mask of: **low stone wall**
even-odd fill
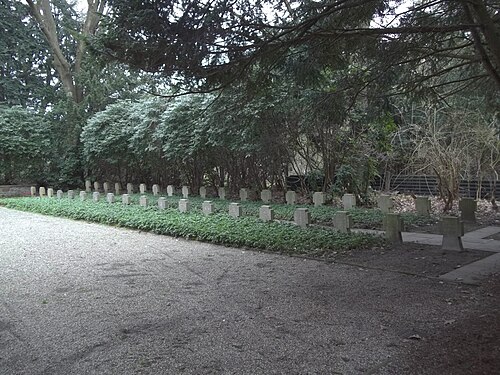
[[[29,196],[31,195],[30,190],[30,186],[26,185],[0,185],[0,197],[14,197],[25,196]]]

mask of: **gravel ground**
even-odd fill
[[[0,208],[0,374],[387,374],[492,374],[500,368],[499,279],[481,287],[467,286],[385,269],[383,263],[374,268],[301,259],[180,240],[162,236],[15,211]]]

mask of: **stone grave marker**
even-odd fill
[[[30,188],[31,196],[34,197],[36,196],[36,187],[33,186]]]
[[[205,186],[201,186],[199,189],[199,194],[201,198],[205,199],[207,194],[207,190]]]
[[[131,196],[128,194],[123,194],[122,197],[122,204],[125,205],[130,205],[131,203]]]
[[[305,228],[310,225],[311,219],[309,210],[306,208],[297,208],[294,213],[294,220],[295,224],[303,228]]]
[[[292,190],[288,190],[290,191],[287,191],[285,196],[286,204],[291,205],[297,204],[296,203],[296,192]]]
[[[100,189],[100,183],[97,181],[95,181],[94,184],[94,191],[97,191],[97,193]]]
[[[259,209],[259,219],[265,222],[270,222],[274,220],[274,210],[268,205],[262,205]]]
[[[322,206],[325,204],[326,200],[326,194],[323,192],[314,192],[313,195],[313,200],[314,206]]]
[[[126,188],[127,186],[127,193],[128,195],[132,195],[134,192],[134,185],[131,183],[127,183]]]
[[[57,193],[57,199],[62,199],[63,197],[63,191],[61,190],[57,190],[56,195]]]
[[[145,207],[149,206],[148,205],[148,197],[144,195],[142,195],[139,200],[139,202],[140,206]]]
[[[403,220],[399,214],[391,213],[386,213],[384,217],[384,222],[385,238],[389,241],[393,243],[402,243],[402,236],[401,231],[402,233],[404,227]]]
[[[271,190],[267,189],[263,190],[262,190],[260,195],[261,197],[262,202],[266,203],[270,203],[272,199],[272,194]]]
[[[356,207],[356,198],[354,194],[344,194],[342,198],[343,209],[345,210],[349,210],[355,207]]]
[[[454,250],[463,251],[462,237],[464,234],[464,225],[462,221],[457,217],[447,216],[443,216],[441,222],[441,231],[443,236],[442,241],[442,250]]]
[[[218,190],[218,194],[219,198],[225,200],[227,196],[227,189],[224,187],[219,187]]]
[[[242,208],[240,204],[238,203],[230,203],[229,206],[229,215],[234,218],[238,218],[242,216]]]
[[[92,194],[93,200],[95,202],[99,202],[100,198],[100,193],[97,191],[93,192],[93,196]]]
[[[85,183],[85,191],[87,192],[91,192],[92,184],[90,180],[86,180]]]
[[[477,209],[477,201],[473,198],[461,198],[459,202],[459,208],[461,215],[461,219],[464,221],[471,222],[475,222],[476,218],[475,214]]]
[[[392,199],[390,195],[380,195],[378,198],[378,208],[384,213],[390,213],[393,207],[393,203]]]
[[[68,190],[68,198],[70,199],[74,199],[75,195],[74,191],[72,190]]]
[[[121,194],[121,185],[120,183],[116,183],[114,184],[115,190],[115,195],[118,196]]]
[[[241,188],[239,192],[239,196],[241,201],[247,201],[249,198],[249,192],[247,188]]]
[[[204,201],[202,204],[202,211],[205,216],[211,215],[215,212],[214,209],[214,203],[213,205],[212,201]]]
[[[54,196],[54,192],[53,188],[48,188],[47,191],[47,196],[48,198],[52,198]]]
[[[81,201],[85,201],[87,198],[87,192],[85,191],[80,191],[80,199]]]
[[[349,233],[353,225],[353,223],[352,219],[347,211],[337,211],[334,216],[333,219],[333,224],[335,228],[339,231],[343,233]]]
[[[185,213],[189,212],[190,208],[190,203],[188,199],[180,199],[178,204],[178,208],[181,213]]]
[[[110,190],[110,186],[109,182],[104,182],[103,185],[103,189],[105,194],[107,194]]]
[[[187,186],[182,186],[182,195],[184,199],[188,199],[189,195],[189,187]]]
[[[167,188],[167,196],[172,197],[175,193],[175,189],[173,185],[168,185]]]
[[[145,194],[147,189],[146,186],[146,184],[145,183],[141,183],[139,186],[140,195],[141,194]]]
[[[160,192],[160,188],[158,184],[154,184],[153,186],[152,184],[152,192],[154,196],[158,196]]]
[[[106,198],[108,203],[110,204],[114,203],[115,199],[115,197],[114,193],[107,193],[107,194]]]
[[[416,211],[418,215],[426,216],[430,216],[431,208],[431,202],[429,198],[427,197],[420,196],[415,198],[415,205]]]
[[[165,197],[160,197],[157,202],[159,210],[165,210],[167,207],[167,201]]]
[[[45,187],[40,187],[39,190],[39,195],[40,197],[44,197],[46,195],[46,191]]]

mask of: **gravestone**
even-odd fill
[[[175,189],[173,185],[168,185],[167,188],[167,196],[172,197],[175,193]]]
[[[287,191],[285,196],[286,204],[291,205],[297,204],[296,203],[296,192],[291,190],[290,190],[288,191]]]
[[[100,183],[97,181],[95,181],[94,184],[94,191],[97,191],[97,193],[100,189]]]
[[[227,193],[227,189],[224,187],[219,187],[218,190],[218,194],[219,198],[224,200],[225,198],[226,200]]]
[[[262,205],[259,210],[259,219],[265,222],[269,222],[274,220],[274,210],[268,205]]]
[[[131,198],[129,194],[123,194],[122,197],[122,204],[125,205],[130,205],[131,203]]]
[[[190,203],[188,199],[180,199],[178,204],[178,208],[181,213],[185,213],[189,212],[190,208]]]
[[[63,191],[61,190],[57,190],[56,195],[57,193],[57,199],[62,199],[63,197]]]
[[[241,188],[239,192],[239,196],[241,201],[247,201],[249,197],[249,192],[247,188]]]
[[[85,191],[87,192],[91,192],[91,190],[92,184],[90,180],[86,180],[85,183]]]
[[[334,216],[333,219],[333,224],[335,228],[339,231],[343,233],[349,233],[353,225],[353,223],[352,219],[347,211],[337,211]]]
[[[402,233],[404,227],[403,220],[399,214],[391,213],[386,213],[384,217],[384,223],[385,237],[389,242],[396,243],[402,243],[402,236],[401,231]]]
[[[459,208],[461,216],[462,221],[472,222],[476,222],[476,218],[475,214],[477,209],[477,202],[475,199],[471,198],[461,198],[459,202]]]
[[[154,196],[155,196],[159,195],[160,191],[159,185],[158,184],[154,184],[152,187],[152,192]]]
[[[158,200],[158,206],[159,210],[165,210],[167,207],[167,202],[165,197],[160,197]]]
[[[52,198],[54,196],[54,192],[53,188],[48,188],[47,191],[47,196],[48,198]]]
[[[100,198],[100,193],[96,191],[97,192],[93,192],[93,196],[92,194],[93,200],[95,202],[99,202]]]
[[[344,194],[342,198],[343,209],[345,210],[349,210],[355,207],[356,207],[356,198],[354,194]]]
[[[204,199],[206,198],[207,190],[205,186],[201,186],[199,189],[199,193],[200,197]]]
[[[326,194],[323,192],[314,192],[313,195],[313,200],[314,206],[322,206],[325,204],[326,200]]]
[[[188,199],[189,195],[189,187],[187,186],[182,186],[182,195],[184,199]]]
[[[240,204],[238,203],[230,203],[229,206],[229,215],[234,218],[237,218],[242,216],[242,208]]]
[[[74,199],[75,195],[74,191],[72,190],[68,190],[68,198],[70,199]]]
[[[34,197],[36,196],[36,187],[33,186],[30,188],[31,196]]]
[[[430,216],[431,208],[431,202],[429,198],[420,196],[421,197],[416,197],[415,201],[415,205],[416,211],[418,215],[426,216]]]
[[[266,203],[270,203],[272,199],[272,194],[271,190],[265,189],[266,190],[262,190],[260,196],[261,194],[261,198],[262,202]]]
[[[39,195],[40,197],[44,197],[46,195],[46,191],[45,187],[40,187],[39,190]]]
[[[115,183],[114,188],[115,186],[115,195],[118,196],[121,194],[121,184],[119,183]]]
[[[393,202],[391,196],[387,195],[380,195],[378,198],[378,208],[384,213],[390,213],[393,207]]]
[[[442,250],[454,250],[463,251],[462,237],[464,234],[464,225],[462,221],[457,217],[447,216],[443,216],[441,222],[441,231],[443,236],[442,241]]]
[[[103,189],[105,194],[107,194],[109,192],[110,188],[110,184],[108,182],[104,182],[103,185]]]
[[[147,196],[143,195],[142,195],[139,200],[139,202],[140,206],[145,207],[149,206],[148,205],[148,200]]]
[[[214,204],[210,201],[204,201],[202,204],[202,211],[204,215],[209,216],[207,215],[212,215],[214,212]]]
[[[114,193],[107,193],[107,194],[106,198],[108,203],[111,204],[115,202],[115,197]]]
[[[132,195],[134,192],[134,185],[131,183],[127,183],[127,193],[128,195]]]
[[[297,208],[294,213],[294,220],[295,224],[303,228],[305,228],[310,225],[311,219],[309,210],[306,208]]]
[[[85,191],[80,191],[80,199],[81,201],[85,201],[87,198],[87,192]]]
[[[146,186],[146,184],[145,183],[141,183],[139,186],[140,195],[141,194],[145,194],[147,189]]]

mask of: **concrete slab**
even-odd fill
[[[478,285],[484,280],[496,274],[500,275],[500,253],[498,253],[459,268],[446,274],[440,276],[441,279],[451,281],[457,281],[468,284]]]
[[[463,239],[469,239],[467,238],[474,239],[481,239],[497,234],[495,233],[500,233],[500,227],[494,226],[491,226],[483,228],[473,231],[464,234]]]

